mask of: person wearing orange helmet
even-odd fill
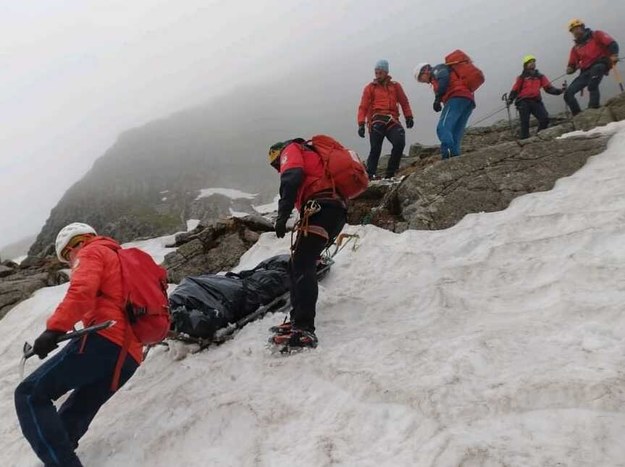
[[[580,74],[575,78],[564,93],[564,98],[573,115],[580,113],[582,109],[574,95],[586,88],[589,92],[588,108],[598,108],[600,104],[600,98],[599,85],[604,76],[608,74],[610,70],[618,60],[619,47],[617,42],[609,35],[602,31],[588,29],[581,19],[574,19],[569,22],[568,28],[574,39],[574,45],[571,49],[566,74],[572,74],[579,70]]]

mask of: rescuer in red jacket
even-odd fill
[[[370,151],[367,161],[367,170],[370,179],[375,179],[384,138],[388,139],[392,145],[391,154],[385,174],[385,178],[392,178],[398,169],[405,145],[405,131],[399,120],[399,106],[401,106],[406,122],[406,128],[412,128],[414,124],[413,115],[406,95],[401,85],[389,76],[389,65],[387,60],[379,60],[376,64],[374,69],[375,79],[364,88],[362,95],[357,117],[358,125],[358,133],[360,137],[365,138],[365,124],[369,127]]]
[[[520,139],[524,139],[529,137],[529,127],[530,115],[534,115],[538,121],[538,132],[548,127],[549,123],[549,115],[542,101],[541,90],[545,90],[548,94],[557,95],[563,94],[564,90],[555,88],[547,77],[539,72],[536,68],[536,58],[532,55],[526,55],[523,59],[523,72],[517,78],[508,96],[507,104],[510,105],[515,102],[519,112],[520,124],[521,128],[520,135]]]
[[[315,332],[316,305],[318,294],[318,285],[316,272],[317,262],[322,252],[340,233],[346,222],[347,202],[326,183],[320,183],[327,176],[319,154],[305,145],[301,138],[277,143],[271,146],[268,157],[270,163],[280,174],[280,196],[275,231],[278,238],[284,237],[287,229],[286,224],[294,207],[300,212],[300,225],[293,248],[291,259],[291,321],[272,328],[274,334],[269,342],[278,345],[292,347],[316,347],[318,341]],[[315,187],[330,187],[320,190]]]
[[[16,410],[23,434],[45,466],[77,467],[82,465],[75,452],[79,441],[102,405],[114,394],[113,378],[124,340],[126,326],[131,326],[125,317],[122,275],[116,250],[122,247],[110,238],[97,236],[92,226],[81,223],[72,223],[62,229],[56,239],[56,252],[59,260],[70,264],[72,269],[70,284],[65,297],[47,321],[45,330],[34,342],[33,351],[41,360],[57,347],[57,339],[80,321],[85,327],[115,319],[115,326],[70,341],[63,349],[46,361],[17,387],[15,393]],[[127,357],[123,362],[117,387],[121,387],[134,373],[142,360],[142,345],[130,331]],[[52,402],[74,390],[57,411]]]
[[[598,108],[600,104],[600,98],[599,85],[604,75],[608,74],[610,70],[618,60],[619,47],[616,41],[609,35],[602,31],[588,29],[581,20],[575,19],[569,22],[569,30],[574,38],[574,45],[571,50],[566,74],[571,74],[580,69],[580,73],[572,82],[564,94],[564,98],[574,116],[582,111],[574,95],[586,88],[589,92],[588,108]]]

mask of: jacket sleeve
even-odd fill
[[[412,118],[413,116],[411,108],[407,97],[402,87],[399,83],[395,83],[396,85],[397,95],[398,101],[402,109],[405,118]]]
[[[358,125],[365,124],[366,120],[369,110],[371,103],[371,86],[367,85],[364,89],[362,95],[360,103],[358,110],[357,121],[358,119]]]
[[[542,75],[541,78],[541,87],[549,94],[554,95],[558,95],[562,94],[562,90],[554,87],[551,83],[549,79],[544,75]]]
[[[302,150],[298,144],[292,143],[283,150],[281,156],[280,196],[278,204],[278,216],[289,218],[296,201],[298,191],[304,180],[304,167]]]
[[[78,253],[76,263],[73,269],[68,290],[63,300],[47,321],[46,329],[66,332],[72,329],[75,324],[82,319],[85,314],[92,312],[95,308],[97,295],[100,288],[104,265],[102,255],[98,248],[85,248]]]
[[[608,34],[602,31],[594,31],[594,35],[597,41],[606,48],[611,55],[618,55],[619,51],[619,47],[617,42]]]
[[[435,93],[436,98],[440,99],[444,96],[447,91],[449,84],[450,80],[450,76],[449,67],[445,65],[439,65],[434,68],[432,72],[433,78],[437,80],[438,84],[438,88]]]
[[[573,47],[570,52],[568,64],[567,66],[572,67],[577,70],[578,64],[578,56],[575,47]]]
[[[522,85],[523,80],[522,76],[518,76],[511,90],[508,94],[508,99],[511,101],[515,100],[517,97],[521,88],[521,83]]]

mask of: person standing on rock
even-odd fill
[[[541,88],[545,90],[548,94],[559,95],[563,93],[565,89],[558,89],[552,86],[550,80],[536,69],[536,58],[532,55],[526,55],[523,59],[523,71],[517,78],[511,90],[508,95],[507,104],[508,106],[515,102],[519,112],[520,124],[521,128],[520,135],[520,139],[525,139],[529,137],[530,115],[534,115],[538,121],[538,131],[548,128],[549,122],[549,115],[542,101]]]
[[[121,246],[110,238],[98,236],[92,227],[83,223],[71,223],[58,232],[55,244],[57,256],[61,262],[69,263],[72,268],[70,284],[65,297],[47,321],[45,330],[34,342],[33,351],[41,360],[57,347],[58,338],[72,329],[79,320],[86,326],[112,320],[117,323],[110,327],[71,341],[59,352],[45,362],[17,387],[15,393],[16,411],[23,434],[45,466],[73,467],[82,465],[75,452],[79,441],[102,405],[114,394],[114,375],[122,347],[128,338],[126,358],[121,364],[117,387],[121,387],[134,374],[142,359],[142,346],[132,332],[124,333],[129,323],[125,317],[122,275],[117,251]],[[73,391],[57,411],[53,403],[69,391]]]
[[[438,138],[441,142],[441,155],[443,159],[460,156],[461,152],[461,144],[468,120],[475,107],[475,99],[474,95],[460,75],[453,70],[451,66],[444,63],[432,67],[429,63],[422,63],[415,68],[414,73],[415,78],[418,82],[432,85],[435,96],[433,107],[434,112],[442,112],[436,129]]]
[[[318,342],[315,330],[316,303],[318,296],[317,263],[323,250],[334,241],[346,223],[347,203],[332,187],[332,183],[324,183],[327,176],[320,156],[305,144],[305,140],[297,139],[277,143],[271,146],[268,155],[269,162],[280,174],[280,197],[275,230],[277,238],[283,238],[287,230],[286,224],[294,207],[300,211],[300,221],[291,257],[291,321],[272,328],[273,334],[269,343],[290,348],[304,347],[315,348]],[[366,178],[361,165],[362,177]]]
[[[566,74],[573,74],[576,70],[580,70],[580,74],[573,80],[564,93],[564,99],[574,116],[582,111],[575,95],[586,87],[589,92],[588,108],[600,108],[600,96],[599,85],[603,78],[618,61],[619,47],[616,41],[605,32],[597,30],[593,31],[585,26],[584,22],[578,19],[569,21],[569,29],[574,39],[574,45],[571,49]]]
[[[369,128],[370,151],[367,161],[367,171],[371,180],[376,178],[378,163],[384,139],[388,139],[392,145],[391,155],[386,170],[384,178],[390,178],[394,177],[398,169],[405,145],[405,131],[400,122],[398,105],[401,106],[406,122],[406,126],[409,130],[414,124],[413,116],[408,99],[400,83],[393,81],[389,73],[389,64],[387,60],[379,60],[374,67],[375,79],[364,88],[357,114],[358,134],[361,138],[365,138],[365,124]]]

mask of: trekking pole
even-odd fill
[[[108,328],[116,324],[116,320],[109,320],[102,323],[68,333],[57,338],[57,343],[75,338],[100,330]],[[26,360],[35,355],[32,345],[25,341],[23,348],[23,355],[20,364],[20,380],[23,380],[24,369]]]
[[[615,63],[613,69],[614,73],[614,77],[618,84],[621,92],[625,92],[625,90],[622,78],[616,64]]]
[[[504,93],[501,98],[501,100],[505,102],[508,117],[510,132],[513,133],[513,128],[511,115],[510,110],[510,105],[508,102],[508,94]]]

